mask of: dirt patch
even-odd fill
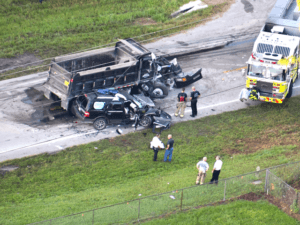
[[[237,199],[241,200],[241,199],[249,201],[256,201],[262,198],[261,197],[261,196],[258,195],[252,192],[250,192],[250,193],[239,196]]]
[[[135,20],[134,23],[136,25],[144,25],[142,26],[151,25],[155,25],[157,24],[156,21],[155,21],[151,18],[139,18]]]
[[[0,58],[0,73],[5,71],[10,70],[22,65],[23,67],[30,66],[35,66],[40,64],[42,62],[36,63],[32,63],[37,61],[41,60],[35,56],[35,55],[27,53],[11,58]],[[24,64],[29,64],[27,65],[24,66]]]
[[[284,126],[279,129],[272,129],[266,130],[258,134],[259,138],[248,138],[240,139],[235,141],[237,148],[227,148],[223,150],[223,152],[230,155],[237,154],[248,154],[256,152],[260,150],[267,149],[271,148],[275,146],[294,145],[300,147],[300,126],[297,124],[291,125]],[[288,157],[295,154],[298,154],[298,151],[290,152],[285,154]],[[243,151],[239,150],[238,146],[239,147],[243,147]]]
[[[293,183],[289,185],[295,189],[300,190],[300,180],[296,181]]]

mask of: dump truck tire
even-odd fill
[[[155,97],[166,97],[168,94],[168,89],[166,85],[160,82],[156,82],[153,84],[154,85],[150,87],[149,92],[150,96]]]

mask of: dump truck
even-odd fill
[[[176,58],[170,61],[163,57],[158,57],[133,39],[119,40],[114,47],[103,48],[75,54],[57,57],[52,60],[49,70],[49,74],[47,80],[44,84],[44,93],[47,98],[61,101],[61,107],[69,111],[73,101],[79,96],[88,93],[101,89],[120,89],[128,91],[128,93],[135,92],[143,93],[151,98],[162,98],[168,95],[169,87],[183,87],[199,80],[202,79],[201,68],[194,73],[184,73],[177,62]]]
[[[261,30],[254,44],[252,53],[247,62],[247,70],[243,70],[243,74],[246,75],[246,88],[251,91],[255,90],[259,95],[253,99],[267,102],[278,103],[282,103],[285,98],[291,97],[294,83],[298,77],[299,69],[299,55],[300,33],[299,28],[300,16],[299,18],[300,12],[297,6],[296,0],[278,0]]]

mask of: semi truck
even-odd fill
[[[177,62],[176,58],[170,61],[163,57],[158,57],[133,39],[119,40],[114,47],[103,48],[65,56],[60,56],[53,59],[50,66],[47,80],[44,84],[44,93],[47,98],[61,101],[61,107],[69,111],[74,100],[81,95],[102,89],[120,89],[128,91],[128,93],[134,92],[140,92],[151,98],[162,98],[168,95],[168,87],[183,87],[199,80],[202,79],[201,68],[194,73],[184,73]]]
[[[242,71],[243,75],[246,75],[246,88],[251,91],[254,90],[258,93],[258,97],[253,99],[267,102],[278,103],[282,103],[287,98],[291,97],[294,83],[298,77],[299,69],[299,55],[300,33],[299,29],[300,13],[296,0],[278,0],[261,30],[254,44],[252,53],[247,62],[247,70]]]

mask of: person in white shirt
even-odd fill
[[[152,141],[150,143],[150,148],[152,148],[154,152],[154,156],[153,161],[157,161],[157,156],[159,149],[163,149],[164,147],[164,145],[159,138],[160,138],[160,135],[158,134],[154,137],[153,137]]]
[[[218,183],[219,174],[220,174],[223,162],[220,160],[220,156],[216,156],[216,161],[213,168],[212,173],[213,173],[212,178],[210,182],[210,184],[213,184],[215,182],[217,185]]]
[[[207,157],[203,157],[203,160],[198,162],[196,166],[199,171],[196,181],[196,185],[199,185],[199,180],[201,186],[204,182],[204,180],[206,176],[206,172],[208,171],[209,167],[208,163],[205,161],[207,161]]]

